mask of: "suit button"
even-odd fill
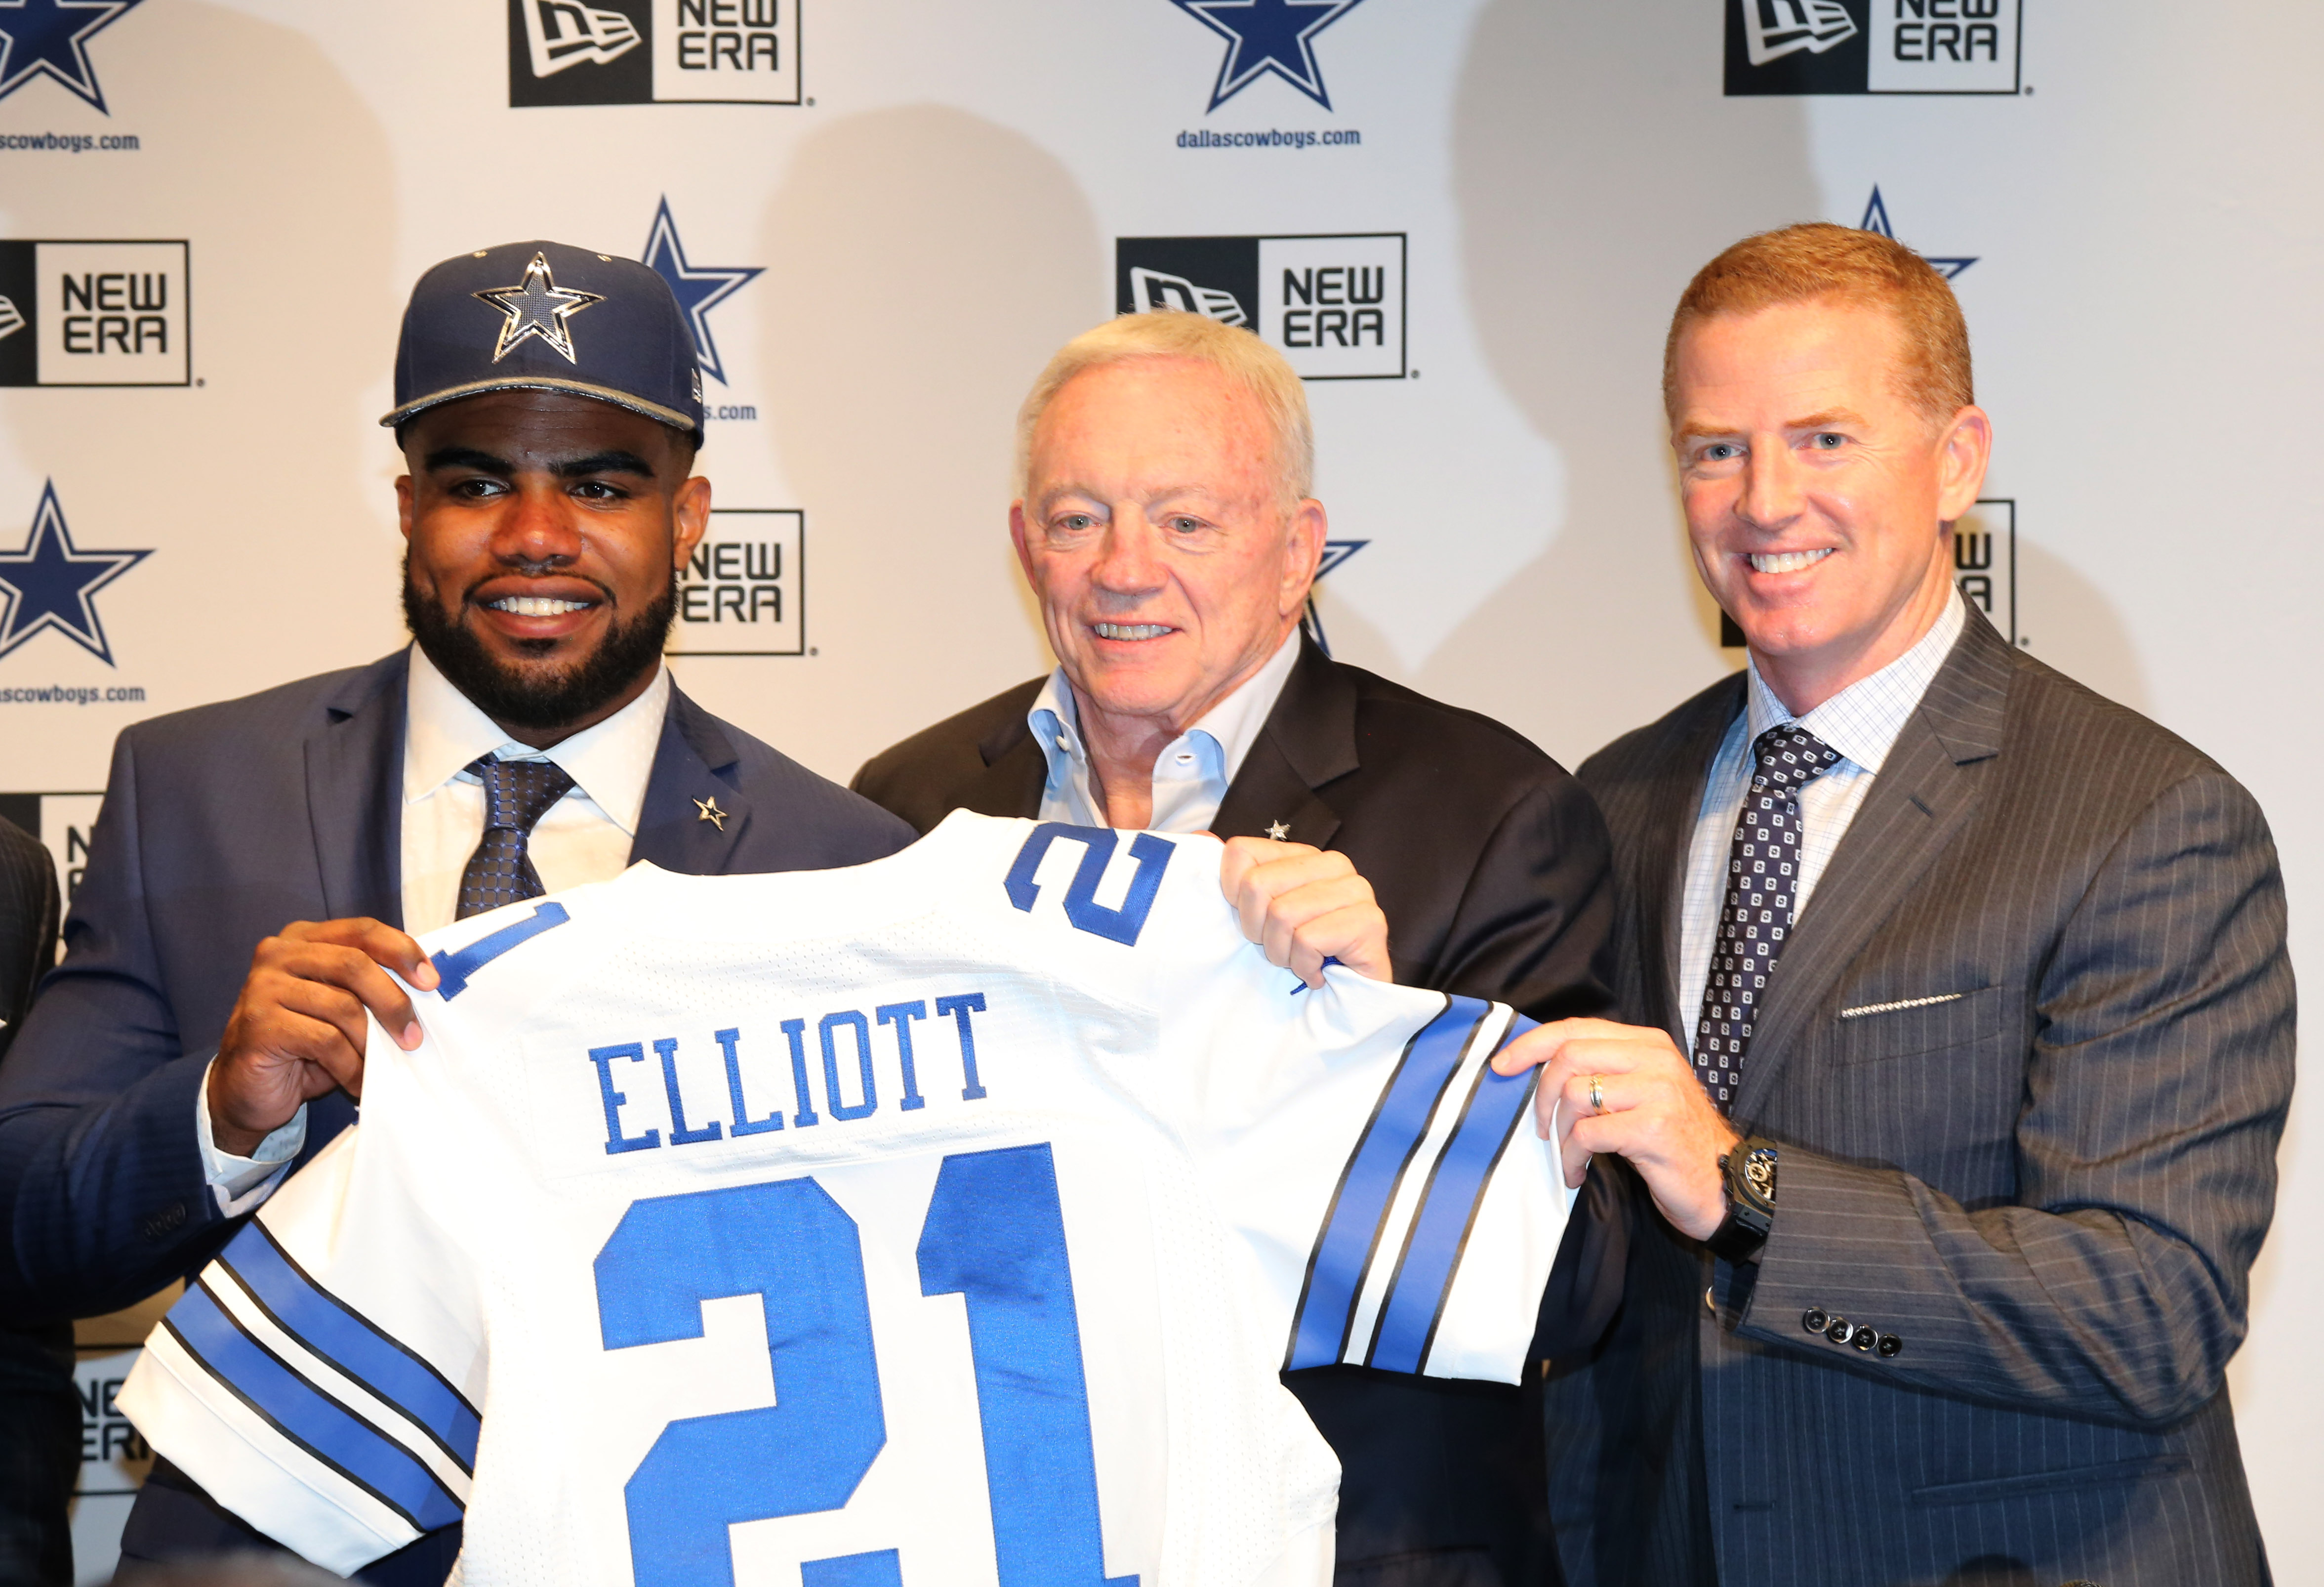
[[[1707,1312],[1716,1316],[1717,1309],[1712,1288],[1707,1286],[1703,1296]]]
[[[1856,1331],[1844,1316],[1831,1316],[1824,1333],[1826,1337],[1835,1343],[1847,1343]]]
[[[1821,1333],[1830,1321],[1828,1315],[1822,1309],[1812,1307],[1803,1314],[1803,1324],[1804,1330],[1812,1333]]]
[[[1901,1353],[1903,1342],[1899,1336],[1892,1334],[1884,1334],[1879,1338],[1877,1348],[1879,1355],[1884,1358],[1892,1358]]]
[[[1876,1332],[1868,1325],[1859,1325],[1856,1330],[1851,1342],[1858,1350],[1869,1352],[1876,1345]]]

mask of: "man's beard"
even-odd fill
[[[576,662],[555,669],[509,669],[498,662],[471,630],[445,615],[438,605],[416,591],[410,577],[407,559],[403,602],[407,625],[425,655],[454,687],[488,716],[507,726],[535,730],[555,729],[593,715],[658,665],[674,618],[674,577],[633,618],[624,621],[616,615],[595,650]],[[538,645],[544,650],[556,641],[519,641],[521,649]]]

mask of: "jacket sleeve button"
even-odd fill
[[[1810,1308],[1803,1315],[1803,1329],[1811,1333],[1821,1333],[1830,1321],[1828,1315],[1821,1308]]]
[[[1856,1331],[1845,1317],[1836,1315],[1831,1317],[1824,1332],[1826,1338],[1836,1343],[1847,1343]]]
[[[1884,1358],[1893,1358],[1900,1353],[1903,1348],[1903,1341],[1897,1336],[1891,1333],[1882,1335],[1877,1342],[1877,1353]]]
[[[1856,1330],[1851,1342],[1857,1349],[1862,1352],[1871,1352],[1876,1346],[1876,1332],[1868,1325],[1859,1325]]]

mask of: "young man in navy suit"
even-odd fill
[[[617,874],[635,859],[703,874],[849,865],[885,856],[912,840],[909,827],[703,711],[675,688],[662,657],[676,576],[706,528],[711,486],[691,469],[703,427],[692,342],[667,287],[642,264],[530,241],[460,256],[421,278],[402,324],[392,424],[410,468],[397,484],[412,647],[374,663],[137,724],[120,735],[88,871],[66,929],[69,955],[16,1040],[0,1092],[0,1202],[11,1236],[0,1287],[30,1315],[88,1315],[133,1301],[201,1265],[285,1175],[352,1121],[361,1089],[366,1011],[413,1043],[412,1009],[386,970],[425,988],[435,975],[413,937],[481,909]],[[140,1500],[124,1541],[132,1560],[263,1545],[162,1463]],[[442,1582],[457,1545],[456,1533],[428,1538],[364,1573],[383,1581]]]

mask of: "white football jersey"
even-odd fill
[[[308,1558],[344,1573],[466,1516],[461,1581],[563,1587],[1114,1587],[1328,1581],[1338,1466],[1277,1372],[1335,1362],[1517,1382],[1567,1213],[1554,1152],[1529,1127],[1533,1075],[1496,1076],[1487,1060],[1517,1022],[1503,1006],[1387,985],[1334,968],[1313,992],[1246,942],[1219,886],[1216,841],[955,815],[908,851],[848,871],[696,879],[639,865],[619,879],[465,920],[426,939],[442,983],[415,998],[427,1038],[408,1055],[374,1029],[360,1122],[285,1184],[171,1310],[119,1399],[143,1435],[229,1509]]]

